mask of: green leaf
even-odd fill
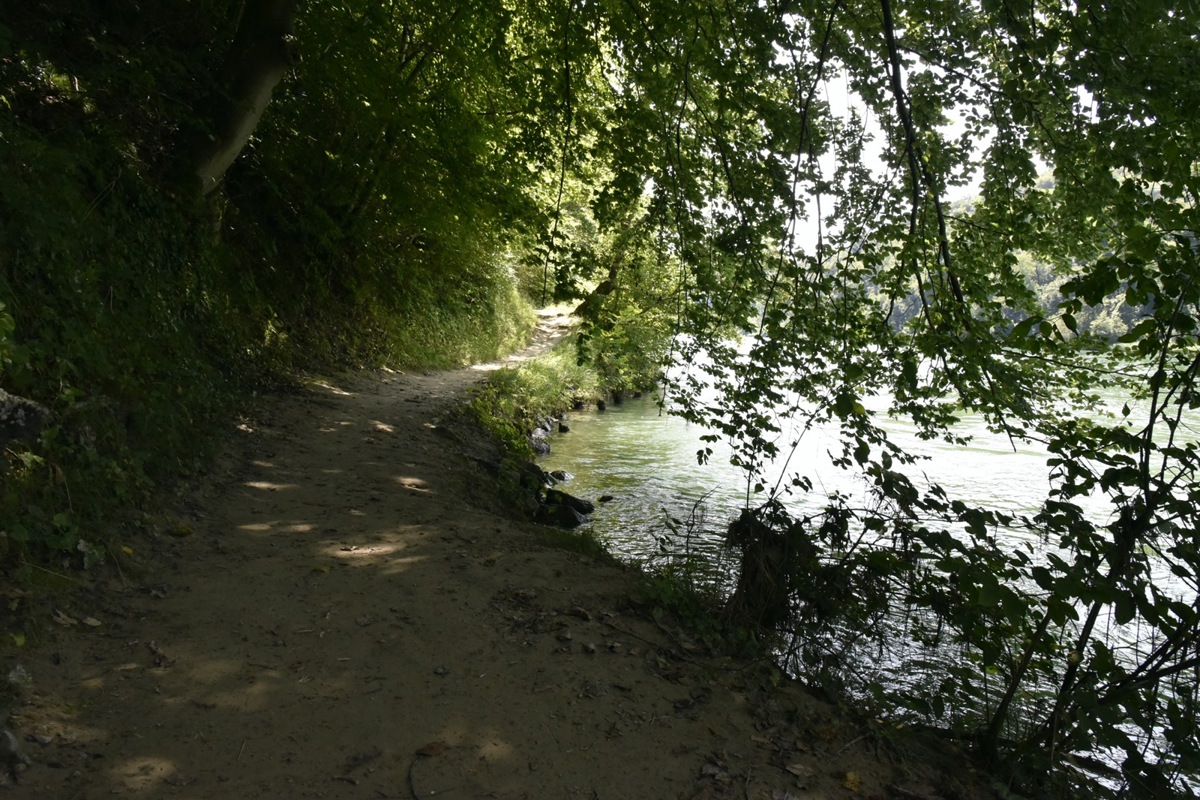
[[[1125,343],[1131,343],[1136,342],[1158,331],[1158,321],[1152,317],[1144,319],[1135,325],[1124,334],[1120,336],[1118,341]]]
[[[981,575],[977,587],[977,601],[981,606],[988,607],[994,607],[998,605],[1006,595],[1005,591],[994,576],[988,575]]]
[[[1114,598],[1114,618],[1118,625],[1125,625],[1132,621],[1136,613],[1136,605],[1133,598],[1125,592],[1121,592]]]

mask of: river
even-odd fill
[[[703,500],[707,513],[706,526],[714,536],[746,503],[746,481],[742,470],[730,464],[728,446],[716,445],[708,465],[697,464],[696,452],[704,446],[699,437],[708,431],[662,411],[649,395],[598,411],[593,408],[567,416],[570,432],[552,437],[552,452],[538,462],[545,470],[564,470],[575,476],[563,487],[571,493],[592,500],[609,494],[614,500],[599,504],[593,518],[593,529],[612,551],[625,559],[642,560],[655,557],[667,514],[683,519],[697,501]],[[1034,513],[1050,488],[1045,453],[1032,445],[1017,442],[1016,449],[1007,438],[990,432],[978,417],[968,417],[957,425],[954,433],[973,437],[966,447],[918,439],[911,424],[901,420],[883,419],[890,439],[924,459],[915,469],[942,486],[951,497],[1006,511]],[[838,448],[835,429],[817,428],[808,432],[787,464],[787,473],[799,472],[812,478],[814,490],[788,502],[795,514],[819,512],[828,493],[837,491],[854,498],[864,494],[860,477],[833,465],[827,451]],[[783,464],[776,464],[772,481],[783,471]]]
[[[729,463],[729,447],[715,444],[708,464],[698,464],[696,454],[706,430],[662,411],[653,397],[645,396],[599,411],[594,408],[571,414],[564,420],[570,431],[551,437],[552,453],[539,461],[545,470],[564,470],[574,475],[563,488],[575,495],[595,501],[609,495],[613,499],[598,504],[591,523],[594,533],[618,558],[650,564],[666,550],[679,553],[680,539],[669,532],[667,517],[686,521],[695,507],[703,510],[691,547],[721,559],[721,536],[728,522],[747,504],[745,473]],[[965,415],[952,432],[971,439],[965,446],[919,439],[912,424],[878,415],[891,440],[923,460],[906,471],[920,490],[920,474],[955,498],[987,508],[1032,515],[1040,508],[1051,485],[1047,453],[1035,444],[1014,441],[990,431],[978,416]],[[832,491],[846,495],[850,506],[860,505],[867,492],[860,476],[835,466],[827,451],[840,449],[834,427],[809,430],[794,453],[773,465],[772,482],[783,472],[805,474],[813,481],[813,491],[787,500],[793,516],[818,514]],[[897,686],[925,680],[916,665],[968,659],[962,649],[928,650],[894,639],[884,648],[856,652],[860,664],[872,660],[884,682]],[[1133,663],[1145,658],[1149,642],[1138,621],[1118,626],[1107,611],[1096,628],[1101,638]],[[1151,559],[1151,582],[1189,605],[1196,597],[1195,576],[1180,578],[1162,559]],[[1058,549],[1031,533],[1010,529],[996,532],[1005,541],[1042,553]],[[1114,508],[1102,497],[1082,498],[1081,506],[1093,523],[1108,523]],[[1121,754],[1099,747],[1091,753],[1116,768]],[[1154,734],[1154,750],[1165,746],[1160,730]],[[1125,400],[1112,397],[1109,406],[1119,408]],[[1036,691],[1048,694],[1055,687],[1045,684]],[[749,506],[762,501],[751,497]]]

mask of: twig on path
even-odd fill
[[[408,771],[408,780],[410,791],[414,799],[415,800],[422,800],[422,799],[416,788],[414,778],[414,772],[415,764],[421,759],[418,757],[411,762]]]
[[[867,734],[863,734],[853,739],[846,743],[843,747],[839,749],[838,754],[841,754],[854,745],[867,737]]]

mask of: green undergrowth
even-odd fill
[[[386,344],[389,364],[401,367],[450,369],[470,364],[493,361],[524,346],[536,326],[536,316],[531,305],[518,292],[514,285],[506,283],[491,287],[489,292],[475,298],[457,299],[454,304],[432,302],[409,313],[387,315]]]
[[[603,370],[590,362],[580,363],[575,342],[568,339],[549,353],[515,367],[499,370],[473,393],[464,413],[499,444],[501,455],[501,493],[516,507],[527,490],[520,484],[521,464],[535,458],[528,437],[540,421],[560,415],[579,402],[592,402],[613,392],[650,385],[654,366],[649,360],[641,374],[624,374],[619,385],[606,384]],[[640,567],[643,579],[633,601],[662,625],[668,622],[685,633],[692,642],[708,652],[753,659],[769,659],[773,641],[723,614],[724,600],[713,565],[695,555],[667,559],[658,564]],[[626,565],[609,551],[600,537],[589,528],[568,531],[546,526],[541,535],[546,543],[609,564]],[[637,356],[616,356],[630,362]]]
[[[749,660],[758,660],[774,663],[772,653],[776,643],[773,634],[755,631],[725,614],[724,596],[711,585],[697,583],[683,571],[669,567],[647,570],[636,601],[647,608],[656,621],[671,620],[696,645],[711,653]]]
[[[500,455],[499,473],[501,498],[518,513],[530,512],[529,503],[536,486],[531,486],[522,466],[535,458],[530,442],[530,434],[541,422],[558,416],[580,402],[592,402],[602,397],[607,390],[594,367],[578,358],[574,337],[569,337],[550,352],[516,366],[498,370],[480,387],[476,389],[462,411],[471,423],[496,442]],[[546,527],[542,535],[549,544],[609,563],[618,563],[591,532],[567,531]]]
[[[109,570],[134,570],[142,554],[135,533],[153,532],[168,490],[183,478],[201,472],[255,395],[296,385],[305,372],[379,365],[436,368],[492,359],[525,343],[535,323],[533,312],[501,270],[481,262],[468,290],[445,285],[445,272],[402,263],[356,264],[364,276],[356,290],[325,290],[273,247],[246,248],[235,234],[213,235],[211,220],[221,209],[176,202],[139,173],[139,163],[100,127],[90,127],[83,109],[64,115],[85,120],[76,129],[64,124],[52,137],[5,115],[0,121],[0,265],[0,389],[46,408],[48,424],[33,437],[0,443],[0,576],[19,592],[60,591]],[[32,600],[9,598],[10,613]],[[22,631],[0,630],[19,644]]]
[[[562,414],[577,402],[590,402],[604,395],[604,389],[596,372],[590,365],[578,363],[572,343],[564,342],[550,352],[514,367],[503,368],[493,373],[482,387],[474,391],[467,407],[467,413],[491,436],[497,440],[506,459],[514,462],[531,461],[534,455],[529,442],[529,435],[541,421]]]

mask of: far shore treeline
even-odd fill
[[[422,0],[195,0],[186,4],[112,0],[21,0],[0,10],[0,564],[16,586],[31,588],[130,559],[122,535],[148,520],[156,492],[200,468],[250,396],[286,386],[303,372],[377,365],[447,367],[495,357],[526,340],[536,306],[570,302],[581,319],[574,355],[604,390],[636,388],[668,362],[687,365],[668,389],[679,412],[731,446],[752,500],[726,531],[737,565],[736,589],[714,616],[788,652],[795,674],[832,692],[850,692],[879,719],[929,726],[966,744],[1014,790],[1038,797],[1189,797],[1198,775],[1200,450],[1186,414],[1199,405],[1200,8],[1173,0],[1032,3],[1024,0]],[[1034,440],[1050,454],[1051,482],[1034,515],[1015,516],[931,486],[861,400],[878,394],[925,437],[946,439],[964,407],[1013,441]],[[770,487],[757,476],[789,444],[775,414],[837,428],[837,462],[871,486],[869,503],[823,496],[820,516],[792,519],[780,493],[819,492],[803,473]],[[904,686],[856,679],[841,644],[848,631],[863,642],[904,636],[924,646],[952,643],[960,658],[909,665]],[[1131,398],[1115,415],[1093,413],[1099,389]],[[1112,513],[1098,521],[1079,511],[1081,496],[1103,497]],[[1170,595],[1151,579],[1165,568],[1193,591]],[[1040,545],[1013,549],[1001,527]]]

